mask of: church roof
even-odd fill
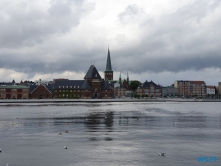
[[[101,77],[96,68],[94,65],[91,65],[84,78],[85,79],[89,78],[96,79],[101,79]]]
[[[106,90],[112,90],[113,88],[109,85],[108,81],[104,80],[102,80],[101,83],[101,89]]]
[[[109,47],[108,49],[108,53],[107,57],[106,70],[104,71],[112,71],[112,68],[111,61]]]
[[[81,89],[88,89],[86,90],[92,89],[90,85],[86,79],[81,87]]]

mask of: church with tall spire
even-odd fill
[[[104,79],[107,80],[113,80],[113,72],[111,62],[110,53],[109,46],[108,48],[108,52],[107,56],[106,69],[104,72]]]

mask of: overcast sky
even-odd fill
[[[114,74],[114,79],[118,79],[120,71],[123,78],[126,78],[127,71],[131,80],[138,80],[142,82],[151,80],[164,86],[171,85],[176,80],[201,80],[205,81],[207,85],[217,85],[221,80],[221,0],[125,0],[15,0],[11,1],[7,0],[0,0],[0,82],[5,81],[12,81],[14,78],[16,82],[27,80],[35,81],[36,79],[51,80],[54,78],[82,79],[92,63],[96,66],[102,77],[106,66],[107,52],[109,46],[111,55],[112,67]]]

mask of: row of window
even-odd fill
[[[67,95],[63,94],[59,94],[59,97],[68,97],[66,98],[71,97],[80,97],[80,95],[79,94],[75,95],[74,93],[74,95],[70,95],[66,94]],[[57,97],[56,95],[55,97]]]
[[[59,88],[73,88],[71,87],[76,88],[80,88],[80,86],[59,86]]]
[[[24,91],[28,91],[28,89],[0,89],[0,91],[18,91],[19,92]]]

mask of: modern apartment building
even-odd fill
[[[204,81],[193,81],[185,80],[187,81],[181,80],[176,80],[174,83],[174,87],[177,88],[178,88],[178,95],[185,97],[188,96],[193,96],[202,97],[206,96],[206,85]]]

